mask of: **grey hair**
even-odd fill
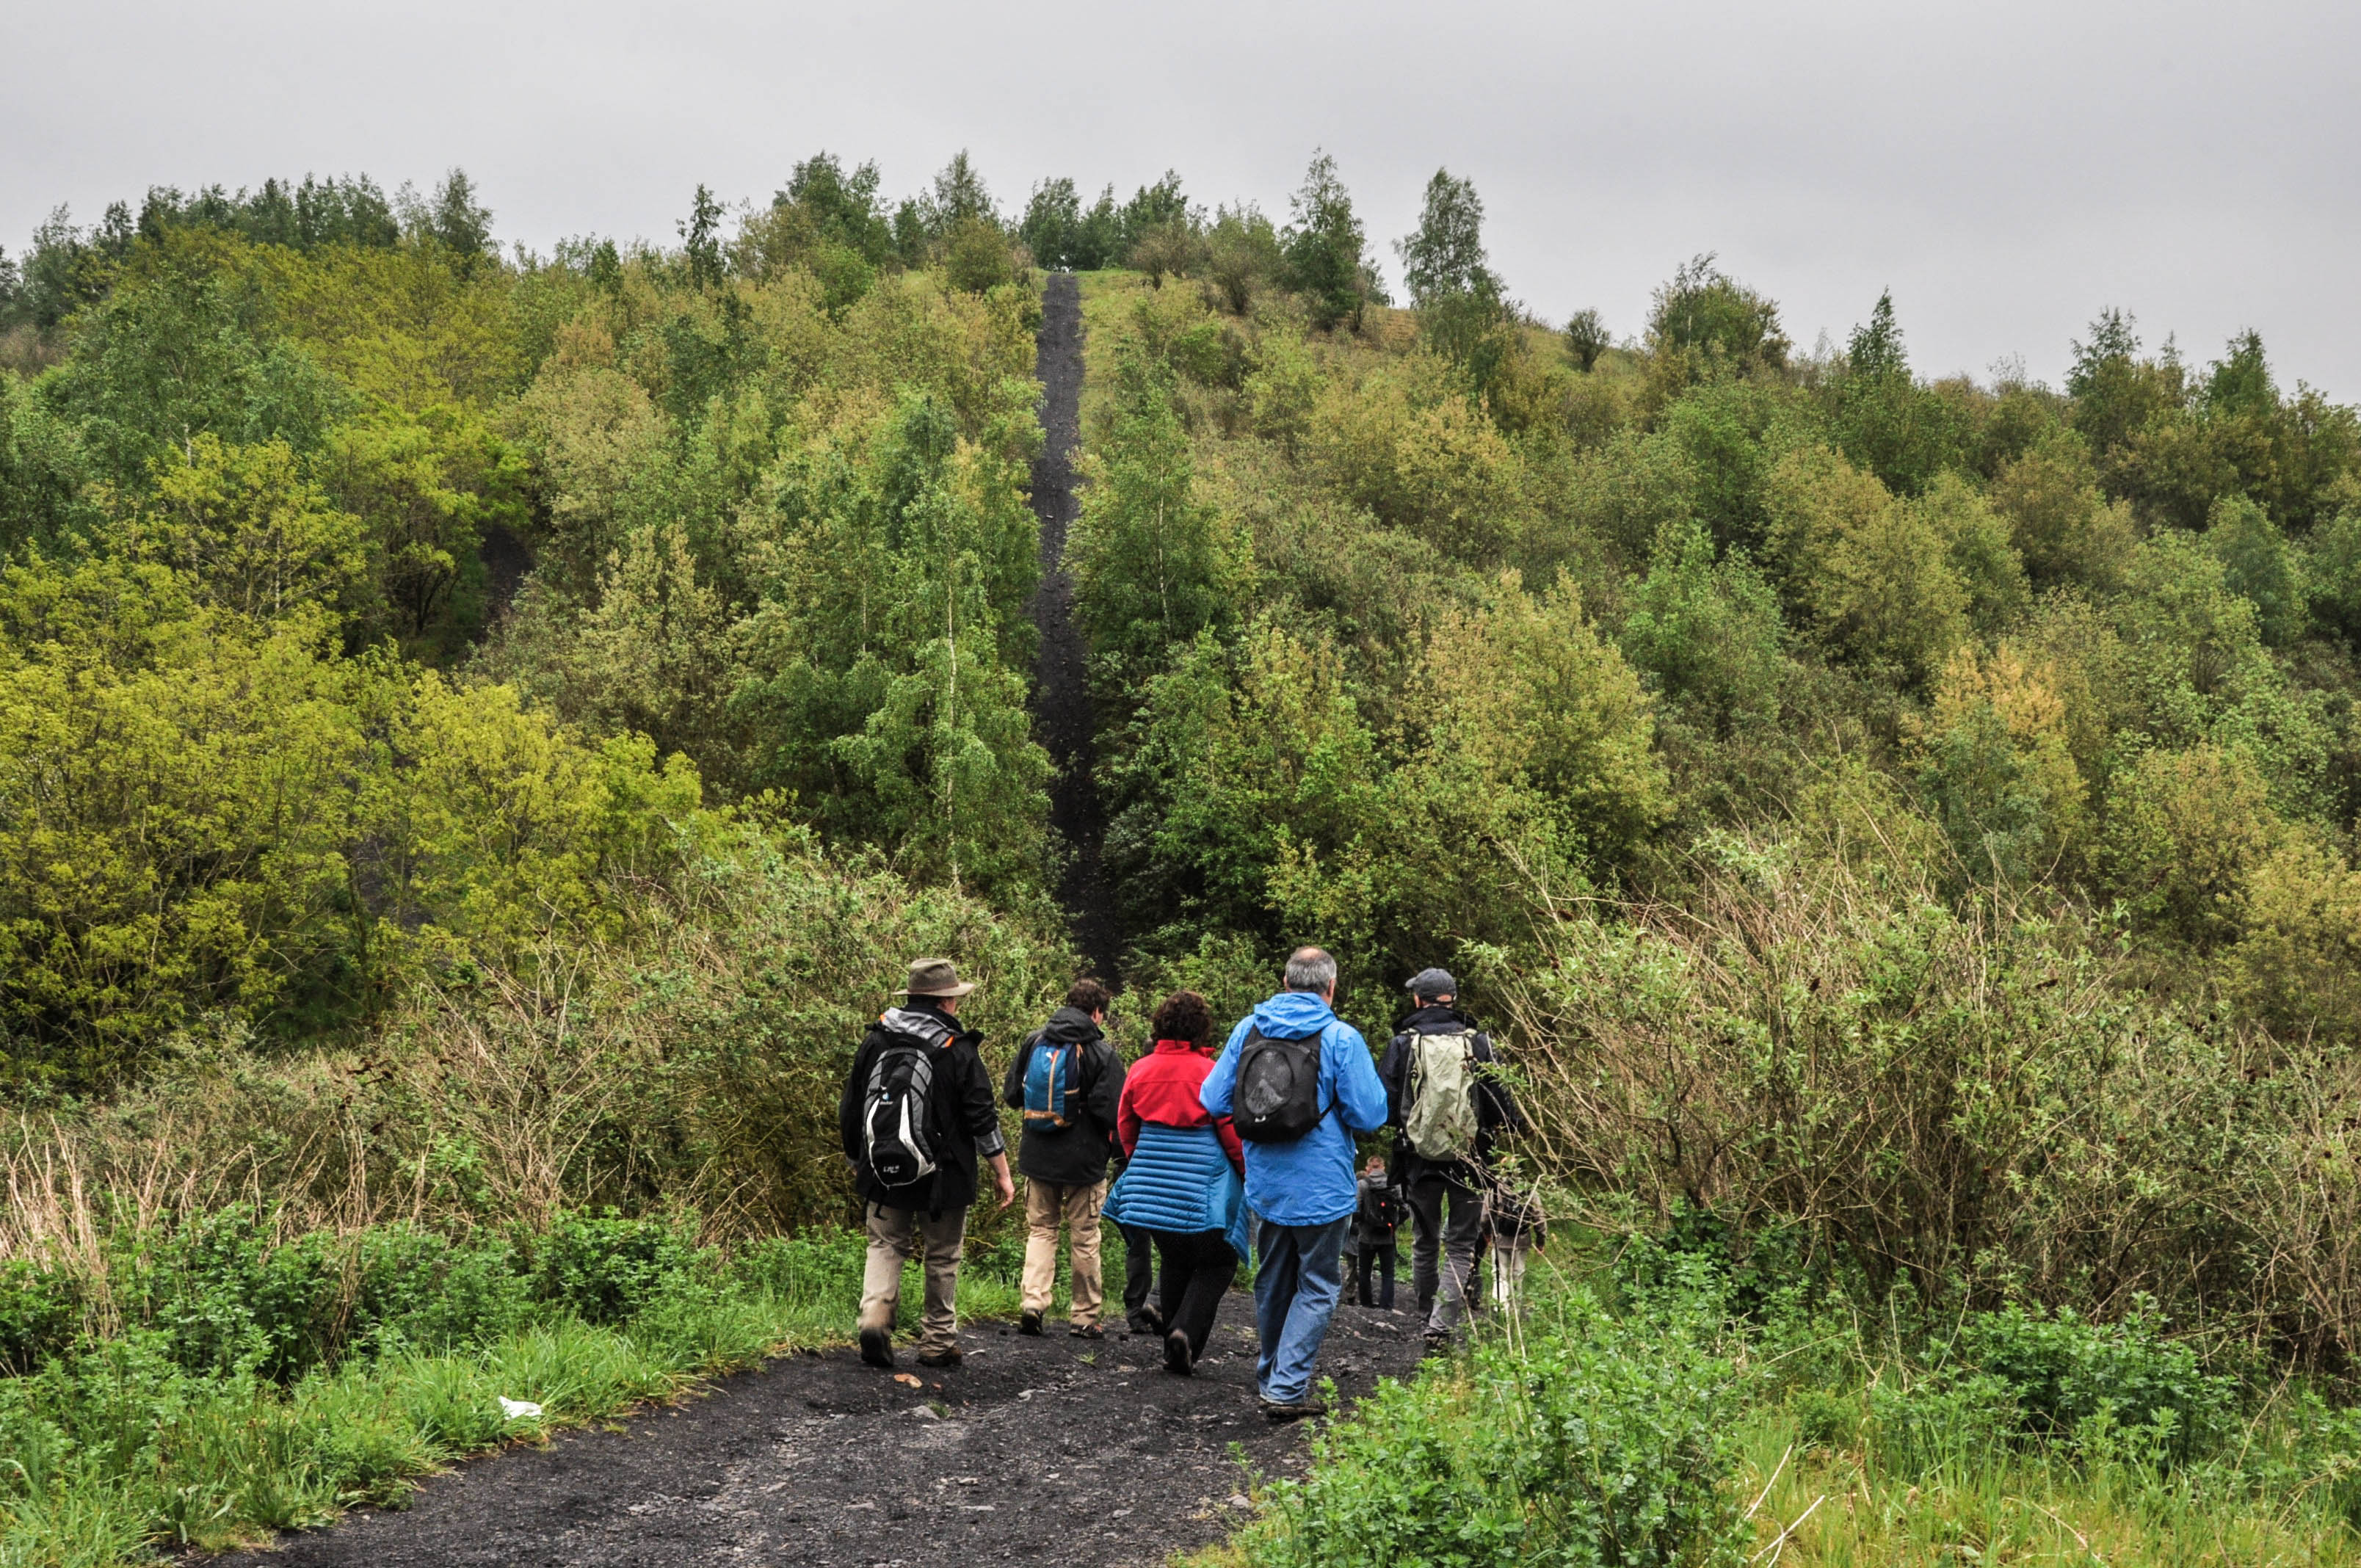
[[[1288,991],[1324,993],[1334,985],[1338,973],[1338,965],[1334,957],[1320,948],[1308,946],[1296,949],[1290,956],[1284,969],[1284,982]]]

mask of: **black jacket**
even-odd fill
[[[1395,1146],[1400,1165],[1397,1179],[1406,1185],[1431,1170],[1469,1185],[1480,1179],[1500,1133],[1521,1131],[1525,1124],[1507,1084],[1491,1069],[1500,1061],[1488,1035],[1477,1029],[1475,1020],[1455,1007],[1438,1003],[1414,1009],[1397,1023],[1397,1030],[1378,1069],[1388,1091],[1391,1124],[1399,1133],[1404,1128],[1404,1102],[1411,1056],[1411,1036],[1474,1030],[1473,1055],[1477,1069],[1475,1090],[1477,1131],[1472,1160],[1440,1162],[1425,1161],[1399,1135]]]
[[[1058,1045],[1077,1044],[1082,1047],[1077,1082],[1066,1100],[1070,1124],[1062,1129],[1029,1122],[1022,1129],[1017,1166],[1027,1179],[1061,1186],[1091,1186],[1105,1179],[1110,1156],[1119,1151],[1115,1140],[1118,1101],[1126,1075],[1124,1066],[1090,1014],[1071,1007],[1060,1007],[1042,1028],[1027,1037],[1016,1052],[1004,1083],[1004,1102],[1013,1109],[1023,1110],[1026,1077],[1035,1047],[1045,1040]]]
[[[988,1075],[979,1054],[981,1032],[960,1029],[956,1020],[922,998],[910,998],[906,1006],[889,1010],[870,1028],[855,1058],[840,1100],[840,1128],[844,1152],[856,1168],[856,1189],[865,1201],[936,1214],[971,1207],[979,1191],[977,1157],[1002,1153],[1005,1147]],[[884,1188],[877,1184],[863,1161],[862,1105],[873,1063],[891,1033],[917,1035],[940,1053],[931,1080],[930,1135],[936,1139],[937,1171],[929,1190]]]

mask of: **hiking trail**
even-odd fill
[[[898,1370],[923,1379],[915,1388],[841,1349],[797,1354],[720,1381],[711,1393],[473,1462],[425,1483],[404,1510],[358,1509],[327,1530],[282,1535],[274,1549],[212,1558],[213,1568],[662,1567],[740,1563],[812,1568],[946,1568],[972,1563],[1018,1563],[1071,1568],[1159,1568],[1172,1553],[1216,1542],[1248,1518],[1233,1442],[1265,1477],[1300,1475],[1306,1462],[1304,1426],[1272,1426],[1255,1406],[1250,1297],[1233,1291],[1196,1376],[1180,1378],[1161,1371],[1159,1342],[1112,1332],[1103,1341],[1018,1336],[1005,1323],[963,1324],[964,1366],[926,1369],[905,1353]],[[1368,1394],[1380,1376],[1410,1377],[1421,1354],[1415,1317],[1339,1305],[1320,1366],[1349,1398]]]
[[[1040,576],[1031,605],[1038,637],[1034,704],[1035,732],[1057,768],[1050,796],[1050,825],[1064,851],[1057,890],[1074,940],[1093,972],[1113,983],[1122,957],[1122,937],[1113,893],[1101,864],[1106,821],[1095,780],[1095,725],[1088,684],[1085,644],[1073,620],[1073,589],[1062,560],[1068,531],[1078,510],[1072,461],[1080,438],[1083,332],[1078,280],[1071,273],[1050,273],[1044,283],[1036,369],[1044,389],[1039,416],[1046,440],[1032,469],[1031,503],[1039,525]]]

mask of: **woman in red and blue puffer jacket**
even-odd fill
[[[1210,1008],[1201,994],[1182,990],[1167,998],[1153,1014],[1154,1048],[1128,1070],[1118,1103],[1115,1130],[1130,1161],[1110,1194],[1104,1211],[1118,1223],[1148,1231],[1161,1260],[1158,1306],[1165,1333],[1165,1361],[1168,1370],[1187,1375],[1205,1351],[1223,1295],[1246,1256],[1242,1145],[1227,1116],[1215,1117],[1200,1103],[1199,1092],[1215,1060]]]

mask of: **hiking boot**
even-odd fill
[[[1422,1334],[1424,1354],[1438,1354],[1447,1353],[1451,1345],[1452,1340],[1448,1331],[1428,1330]]]
[[[1021,1313],[1018,1325],[1020,1334],[1038,1337],[1043,1333],[1043,1313],[1034,1310],[1027,1310]]]
[[[1132,1337],[1159,1337],[1163,1332],[1160,1321],[1152,1310],[1144,1310],[1128,1318],[1128,1332]]]
[[[1167,1370],[1176,1375],[1188,1376],[1193,1373],[1194,1358],[1186,1335],[1182,1331],[1175,1330],[1164,1337],[1164,1364]]]
[[[887,1330],[864,1327],[859,1333],[860,1354],[863,1364],[890,1370],[895,1364]]]
[[[1325,1416],[1328,1412],[1325,1403],[1307,1396],[1295,1401],[1276,1401],[1266,1398],[1260,1401],[1262,1412],[1273,1423],[1283,1423]]]
[[[1103,1329],[1096,1324],[1070,1325],[1069,1333],[1070,1337],[1089,1340],[1103,1340],[1105,1336]]]
[[[917,1357],[918,1364],[930,1367],[956,1367],[961,1365],[963,1358],[961,1352],[955,1348],[942,1350],[923,1352]]]

